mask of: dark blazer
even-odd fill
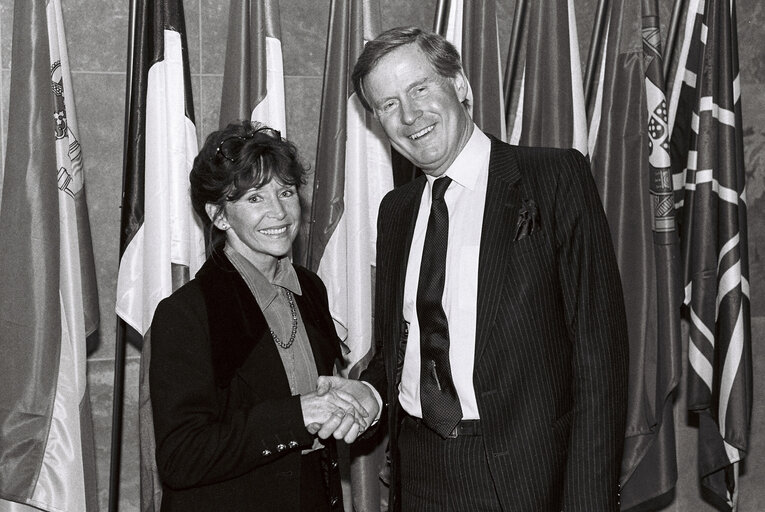
[[[225,256],[221,254],[208,260],[192,280],[158,305],[151,328],[150,386],[155,430],[157,467],[163,486],[162,511],[242,511],[246,510],[299,512],[301,450],[312,445],[314,438],[304,426],[299,396],[291,396],[287,376],[264,316],[247,285]],[[303,294],[295,298],[309,338],[319,375],[331,375],[336,360],[341,359],[341,348],[329,312],[325,287],[314,272],[295,266]],[[341,490],[334,441],[328,440],[326,474],[335,503],[332,510],[342,510]]]
[[[473,379],[489,465],[504,511],[618,511],[619,479],[625,418],[628,369],[627,331],[620,279],[606,219],[586,159],[575,150],[512,147],[492,138],[488,185],[479,256],[476,349]],[[375,330],[377,354],[361,378],[373,384],[387,401],[392,455],[391,509],[399,510],[397,437],[401,414],[396,395],[403,361],[402,330],[403,289],[412,234],[426,178],[422,177],[389,193],[381,203],[378,221]],[[536,204],[536,230],[529,236],[515,235],[522,205]]]

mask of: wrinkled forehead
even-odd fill
[[[415,44],[409,44],[395,49],[378,60],[363,81],[364,90],[367,97],[373,103],[383,98],[400,93],[420,83],[430,80],[440,80],[444,79],[437,72],[423,51]]]

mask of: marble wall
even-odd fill
[[[121,185],[128,2],[124,0],[62,0],[87,179],[89,208],[95,247],[102,321],[99,347],[89,360],[89,374],[97,438],[100,499],[104,511],[107,503],[114,357],[114,306],[118,257],[119,212]],[[765,393],[765,351],[762,346],[765,329],[765,179],[765,6],[757,0],[738,0],[742,95],[744,111],[746,164],[748,179],[749,230],[755,375],[755,405],[751,449],[741,482],[741,511],[765,511],[765,492],[760,483],[765,475],[765,403],[756,399]],[[296,142],[306,160],[313,163],[315,157],[326,33],[330,0],[280,0],[289,137]],[[184,0],[198,134],[200,139],[217,127],[226,37],[228,2],[221,0]],[[129,347],[127,355],[120,503],[120,511],[139,511],[137,417],[138,351]],[[695,430],[689,427],[681,399],[676,406],[680,474],[675,501],[665,511],[713,510],[701,501],[696,483]],[[13,0],[0,0],[0,167],[5,162],[11,61],[11,41]],[[381,0],[384,28],[407,24],[431,27],[436,0]],[[582,60],[586,59],[589,36],[597,0],[576,0]],[[500,0],[498,9],[502,48],[507,48],[515,0]],[[663,18],[668,21],[672,0],[661,0]]]

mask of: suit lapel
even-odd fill
[[[392,202],[384,213],[389,217],[385,232],[388,236],[382,237],[383,243],[378,245],[377,249],[383,256],[383,267],[389,269],[386,276],[378,275],[387,289],[385,294],[394,298],[393,309],[387,310],[381,319],[386,338],[394,341],[393,349],[388,356],[389,380],[396,383],[400,377],[405,345],[402,345],[403,299],[407,267],[414,229],[421,199],[426,181],[425,177],[421,176],[411,183],[393,191]]]
[[[502,277],[509,265],[510,251],[517,215],[521,202],[520,172],[514,149],[490,136],[492,143],[487,191],[479,255],[477,313],[476,338],[476,363],[486,349],[489,334],[493,326],[505,281]]]
[[[281,360],[275,345],[272,341],[266,320],[255,299],[243,279],[223,254],[217,254],[208,260],[197,275],[205,299],[211,338],[211,354],[216,381],[219,386],[224,387],[228,385],[237,369],[243,364],[255,349],[259,352],[258,357],[270,359],[276,369],[281,367]],[[280,375],[274,375],[274,389],[289,395],[289,387],[285,372]]]
[[[411,193],[407,194],[400,209],[400,215],[398,224],[399,230],[403,237],[403,243],[396,246],[400,251],[394,258],[397,264],[396,274],[398,286],[396,296],[396,311],[400,314],[403,310],[403,304],[404,286],[410,250],[415,226],[423,191],[425,187],[426,179],[423,177],[416,181]]]

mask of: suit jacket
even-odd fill
[[[203,511],[218,510],[299,511],[301,450],[312,446],[314,437],[305,429],[299,396],[292,396],[285,370],[263,314],[247,285],[225,256],[221,254],[208,260],[193,279],[159,304],[152,325],[150,383],[156,442],[156,456],[159,475],[163,485],[162,511]],[[329,312],[325,287],[316,274],[295,266],[303,295],[294,297],[306,329],[319,375],[331,375],[334,362],[341,357],[341,348]],[[341,490],[334,441],[328,440],[325,476],[335,503],[332,510],[342,510]]]
[[[512,147],[492,138],[488,185],[479,256],[476,345],[473,379],[488,462],[504,511],[618,511],[620,467],[625,418],[628,369],[627,329],[619,274],[605,215],[586,160],[575,150]],[[397,438],[401,414],[397,396],[404,355],[402,325],[403,290],[410,243],[426,178],[422,177],[389,193],[381,203],[378,221],[375,330],[377,353],[361,379],[371,382],[386,400],[392,453],[391,496],[392,510],[399,510]],[[536,204],[536,228],[530,236],[515,236],[522,204]]]

